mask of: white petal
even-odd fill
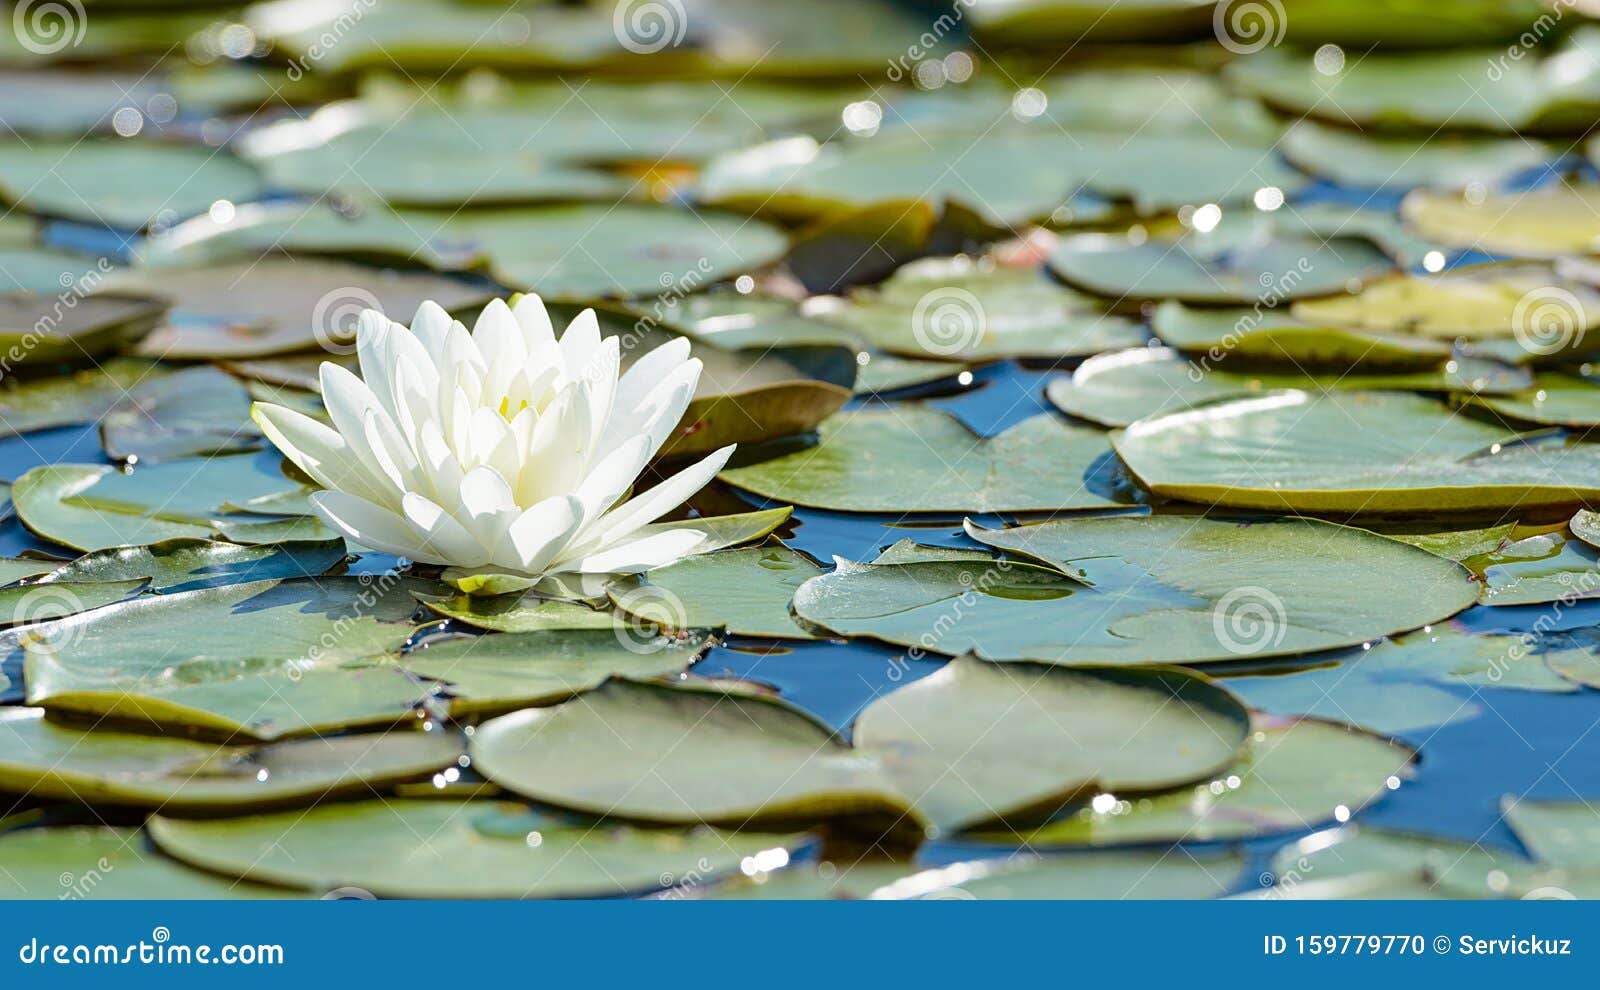
[[[679,505],[708,483],[725,464],[736,446],[729,445],[713,453],[611,511],[589,526],[579,539],[583,548],[603,548],[617,543]]]
[[[442,363],[446,355],[446,340],[453,320],[443,308],[435,302],[428,300],[420,304],[411,323],[412,332],[429,355],[436,367]]]
[[[639,357],[620,379],[617,394],[618,405],[625,408],[635,408],[653,388],[670,374],[672,370],[689,359],[691,347],[689,339],[682,337],[676,337]]]
[[[338,491],[320,491],[309,494],[308,500],[320,518],[347,539],[366,547],[415,560],[437,563],[444,562],[429,557],[416,539],[413,530],[400,515],[362,498]]]
[[[348,445],[340,434],[314,419],[299,412],[279,405],[257,402],[252,407],[252,417],[269,440],[291,461],[323,487],[352,493],[369,500],[381,503],[397,499],[398,493],[392,492],[351,453]]]
[[[595,349],[600,346],[601,338],[597,318],[592,309],[586,309],[573,319],[559,341],[561,354],[569,377],[578,377],[590,365]]]
[[[508,529],[508,541],[515,559],[504,561],[509,566],[513,566],[526,573],[541,572],[565,546],[581,524],[581,508],[575,499],[569,496],[556,496],[540,502],[522,514]]]
[[[402,501],[403,512],[414,533],[417,542],[428,556],[414,558],[429,562],[467,567],[480,566],[488,561],[489,553],[464,527],[439,505],[419,494],[411,492],[405,495]]]
[[[611,508],[627,491],[645,467],[653,452],[649,445],[649,438],[640,436],[626,442],[595,465],[575,493],[583,508],[584,521],[592,521]]]
[[[536,293],[526,293],[518,299],[513,309],[513,313],[522,332],[526,351],[530,358],[538,359],[549,355],[556,344],[553,326],[543,301]]]
[[[704,538],[704,534],[695,530],[669,530],[636,540],[608,547],[585,557],[564,561],[556,567],[557,571],[574,571],[582,573],[637,573],[671,563],[692,552]]]

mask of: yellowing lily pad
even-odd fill
[[[1416,190],[1403,200],[1400,212],[1408,228],[1425,237],[1458,247],[1509,256],[1547,258],[1600,252],[1600,222],[1595,211],[1600,208],[1600,183],[1565,182],[1513,194],[1485,195],[1476,191],[1456,193]]]
[[[0,837],[0,900],[217,900],[291,897],[290,892],[246,882],[241,883],[188,867],[152,849],[142,831],[133,828],[102,826],[64,826],[21,830]]]

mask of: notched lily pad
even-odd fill
[[[728,550],[688,558],[612,587],[608,593],[616,607],[637,619],[674,629],[699,627],[723,629],[733,635],[779,638],[813,639],[818,637],[795,622],[789,611],[794,592],[808,579],[824,572],[808,558],[783,546]]]

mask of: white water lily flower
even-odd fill
[[[270,441],[324,489],[309,496],[320,519],[357,544],[467,574],[513,575],[529,582],[545,575],[635,573],[672,562],[697,549],[703,535],[692,528],[639,533],[713,479],[735,448],[727,446],[649,489],[624,500],[644,467],[672,434],[694,393],[702,367],[682,337],[651,350],[620,375],[620,337],[602,338],[594,313],[586,309],[557,340],[541,299],[525,294],[510,307],[500,300],[489,303],[471,332],[431,301],[420,306],[410,329],[370,309],[361,315],[356,333],[360,376],[326,361],[320,371],[322,396],[334,428],[284,406],[257,402],[252,415]]]

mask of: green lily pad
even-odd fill
[[[1537,375],[1526,390],[1510,394],[1480,395],[1472,399],[1475,403],[1513,421],[1586,430],[1600,427],[1600,384],[1582,375],[1559,372],[1545,372]]]
[[[1103,783],[1168,786],[1202,777],[1231,762],[1249,727],[1245,711],[1227,693],[1182,671],[1112,672],[1008,669],[961,659],[942,671],[878,700],[857,720],[855,747],[846,746],[794,708],[761,695],[615,681],[566,705],[517,713],[486,724],[474,736],[474,764],[493,782],[542,801],[591,813],[662,822],[765,821],[886,812],[949,829],[1039,815]],[[740,760],[740,773],[727,772],[730,753]],[[659,733],[661,745],[643,743]],[[1174,693],[1189,703],[1173,706]]]
[[[1319,63],[1312,53],[1273,48],[1233,61],[1226,70],[1227,80],[1273,107],[1296,116],[1312,116],[1343,125],[1370,128],[1541,133],[1584,132],[1596,106],[1593,53],[1600,44],[1600,36],[1591,28],[1578,28],[1561,43],[1533,48],[1461,50],[1436,53],[1366,53],[1345,58],[1337,67]],[[1470,89],[1463,86],[1462,79],[1484,81]],[[1425,30],[1407,36],[1427,36]]]
[[[103,826],[64,826],[21,830],[0,837],[0,900],[213,900],[279,898],[295,896],[279,889],[222,878],[184,865],[150,848],[142,830]]]
[[[1565,531],[1557,530],[1537,534],[1504,544],[1482,554],[1468,558],[1463,562],[1483,576],[1479,599],[1485,605],[1519,605],[1574,601],[1600,596],[1600,551],[1584,540],[1574,538]]]
[[[723,470],[721,480],[767,498],[813,507],[863,512],[988,512],[1098,508],[1119,504],[1085,488],[1085,480],[1105,451],[1105,435],[1046,415],[1032,417],[991,438],[979,437],[952,416],[931,409],[908,405],[889,409],[859,409],[836,414],[820,424],[818,445],[751,464]]]
[[[645,204],[591,205],[579,204],[480,211],[391,211],[377,206],[340,213],[326,207],[292,203],[238,211],[232,221],[220,225],[206,216],[182,225],[147,243],[139,257],[148,266],[194,265],[234,260],[269,250],[303,254],[332,254],[395,262],[421,263],[440,270],[482,270],[502,284],[556,298],[651,295],[672,284],[700,285],[769,264],[784,255],[786,240],[780,231],[761,222],[712,211],[697,212]]]
[[[41,135],[76,138],[85,134],[109,130],[114,112],[124,106],[137,108],[162,91],[159,79],[150,75],[93,71],[79,68],[23,71],[0,70],[0,131],[16,135]],[[0,61],[11,63],[7,46],[0,40]],[[171,33],[155,55],[170,49]],[[107,14],[97,10],[96,22]],[[82,41],[87,44],[90,40],[86,31]],[[12,38],[0,35],[7,42]]]
[[[1277,884],[1263,896],[1327,896],[1333,884],[1351,880],[1403,879],[1414,885],[1418,897],[1504,897],[1507,873],[1525,873],[1537,868],[1534,863],[1508,853],[1448,840],[1348,825],[1331,832],[1321,833],[1284,848],[1274,856],[1271,872]]]
[[[479,636],[449,640],[407,653],[400,664],[414,674],[444,683],[452,716],[481,715],[558,703],[600,686],[612,676],[640,679],[681,674],[714,642],[703,633],[680,637],[648,634],[624,627],[621,632],[609,627],[601,629],[563,629]]]
[[[1600,252],[1600,221],[1596,221],[1594,211],[1600,208],[1600,184],[1568,181],[1512,194],[1483,195],[1475,191],[1458,193],[1417,190],[1408,195],[1401,205],[1401,215],[1408,228],[1427,238],[1458,247],[1511,256],[1547,258]]]
[[[1200,36],[1206,32],[1212,20],[1212,0],[1024,0],[990,1],[975,4],[969,13],[976,33],[987,41],[1018,45],[1076,44],[1082,42],[1168,40]]]
[[[790,613],[790,601],[801,584],[824,571],[805,556],[781,546],[729,550],[691,557],[649,572],[641,578],[614,586],[608,592],[616,606],[636,618],[674,629],[699,627],[725,629],[729,634],[760,637],[806,639],[818,638],[796,623]]]
[[[111,138],[68,141],[48,139],[0,144],[0,198],[29,211],[125,229],[141,230],[155,222],[165,223],[206,211],[217,200],[240,202],[259,198],[265,187],[253,168],[225,151],[213,148]]]
[[[362,793],[399,781],[426,776],[457,761],[462,752],[462,737],[455,733],[399,731],[378,735],[357,735],[250,746],[229,746],[172,737],[137,735],[100,729],[88,732],[46,719],[39,708],[0,708],[0,790],[50,799],[109,805],[156,808],[172,814],[235,812],[306,803],[335,793]]]
[[[1008,840],[1020,838],[1031,846],[1100,846],[1152,842],[1229,840],[1301,831],[1331,820],[1343,821],[1398,787],[1410,774],[1417,752],[1403,745],[1347,726],[1309,719],[1287,720],[1259,717],[1244,754],[1235,765],[1209,782],[1149,797],[1132,795],[1104,802],[1102,811],[1087,806],[1061,819]]]
[[[804,837],[710,830],[658,831],[595,825],[531,811],[524,806],[498,802],[401,799],[325,805],[308,811],[191,822],[157,815],[150,823],[151,838],[168,854],[212,872],[313,892],[353,888],[378,896],[433,898],[488,897],[508,899],[615,896],[648,892],[682,879],[701,883],[759,862],[788,861],[787,850],[797,848]]]
[[[460,594],[448,598],[424,597],[420,600],[429,609],[437,614],[480,629],[509,634],[525,634],[553,630],[615,630],[625,625],[615,613],[595,608],[583,603],[551,598],[531,592],[494,595]]]
[[[262,739],[356,725],[391,724],[406,716],[428,690],[395,666],[372,665],[372,658],[396,654],[412,632],[416,590],[437,585],[389,576],[376,579],[346,577],[253,582],[143,598],[29,628],[11,644],[24,650],[28,701],[51,710],[188,731]],[[182,629],[182,651],[174,652],[174,629]],[[370,665],[350,670],[339,665],[362,659]]]
[[[0,625],[22,625],[61,618],[131,598],[142,591],[147,583],[142,577],[128,580],[95,581],[55,586],[35,584],[21,585],[0,589]]]
[[[136,385],[107,411],[101,421],[102,444],[109,458],[130,463],[168,461],[187,457],[258,449],[262,444],[261,434],[249,418],[250,396],[239,380],[216,368],[203,366],[179,370]]]
[[[450,142],[425,143],[410,127],[364,126],[351,121],[350,106],[333,105],[324,109],[346,119],[341,121],[311,119],[281,123],[251,134],[239,149],[242,156],[256,166],[274,187],[311,195],[335,195],[355,201],[384,202],[399,206],[446,207],[508,205],[562,201],[611,201],[644,196],[648,191],[619,175],[556,160],[533,149],[496,149],[457,133]]]
[[[1069,855],[1023,854],[1005,858],[962,863],[911,875],[871,892],[872,899],[969,900],[1188,900],[1220,897],[1233,887],[1243,868],[1243,860],[1236,852],[1177,854],[1166,851],[1112,851]]]
[[[1542,143],[1519,137],[1502,138],[1477,135],[1438,135],[1425,138],[1373,135],[1302,119],[1286,132],[1279,147],[1284,156],[1300,169],[1345,187],[1408,190],[1420,187],[1455,191],[1473,185],[1495,189],[1518,175],[1549,163],[1553,151]]]
[[[1168,348],[1139,348],[1100,354],[1083,362],[1071,376],[1051,380],[1045,391],[1052,404],[1066,413],[1109,427],[1127,426],[1149,416],[1184,410],[1223,400],[1243,398],[1283,388],[1325,393],[1337,389],[1413,391],[1514,391],[1532,380],[1526,371],[1480,359],[1460,359],[1436,370],[1392,373],[1319,374],[1290,371],[1233,371],[1186,360],[1176,351]]]
[[[1297,234],[1273,234],[1247,224],[1174,238],[1134,237],[1106,234],[1082,234],[1063,238],[1051,252],[1048,265],[1068,284],[1093,294],[1126,303],[1168,299],[1213,305],[1248,304],[1265,299],[1276,302],[1346,290],[1350,285],[1393,271],[1391,259],[1364,238],[1343,236],[1329,239]]]
[[[52,247],[37,246],[30,243],[33,235],[30,230],[26,239],[19,238],[18,245],[0,247],[0,293],[36,293],[48,296],[81,287],[86,290],[114,271],[110,260]],[[8,242],[0,230],[0,245]]]
[[[119,402],[132,387],[165,374],[165,370],[151,362],[126,358],[112,358],[95,367],[75,371],[67,375],[17,383],[10,375],[0,387],[0,434],[12,435],[96,421]]]
[[[63,561],[46,558],[19,557],[17,558],[0,558],[0,585],[10,585],[22,580],[46,574],[61,566]]]
[[[906,265],[878,287],[853,293],[847,304],[821,312],[822,318],[852,330],[877,349],[911,357],[979,361],[1010,357],[1035,358],[1083,357],[1108,349],[1140,345],[1146,336],[1136,321],[1107,314],[1100,303],[1053,282],[1037,270],[999,268],[960,256],[948,259],[928,259]]]
[[[670,824],[739,824],[855,817],[885,823],[887,828],[921,833],[924,824],[875,761],[866,760],[806,714],[779,701],[753,693],[726,693],[716,686],[687,683],[671,686],[615,680],[567,704],[512,713],[479,726],[473,738],[473,764],[486,778],[516,793],[585,813]]]
[[[473,310],[497,295],[493,288],[426,271],[382,269],[325,258],[270,256],[192,268],[129,269],[107,280],[107,285],[168,300],[172,307],[164,322],[140,344],[140,353],[153,357],[176,359],[243,359],[314,350],[323,358],[353,353],[355,324],[361,310],[372,307],[406,324],[422,302],[430,299],[453,313]]]
[[[807,583],[796,595],[794,609],[802,619],[844,635],[862,635],[938,653],[976,652],[991,659],[1028,659],[1060,664],[1200,663],[1299,653],[1358,644],[1449,617],[1473,603],[1477,589],[1462,566],[1363,531],[1307,520],[1241,523],[1174,516],[1125,516],[1061,520],[1003,530],[987,530],[968,524],[969,535],[992,546],[1048,564],[1054,572],[1008,560],[849,565]],[[1400,602],[1365,579],[1376,569],[1405,577],[1415,594]],[[1312,567],[1318,576],[1314,592],[1304,582]]]
[[[314,577],[325,573],[346,556],[341,540],[302,541],[250,547],[193,539],[176,539],[139,546],[115,548],[93,552],[53,569],[39,583],[67,583],[148,580],[153,591],[179,593],[205,588],[280,578]]]
[[[858,372],[855,389],[857,395],[877,395],[946,381],[960,385],[970,384],[973,366],[965,363],[902,358],[891,355],[862,355],[867,359]]]
[[[58,362],[78,362],[95,358],[145,334],[159,317],[164,306],[148,298],[110,296],[70,297],[71,305],[52,294],[10,293],[0,295],[0,346],[13,364],[25,365]]]
[[[301,542],[320,542],[338,538],[338,534],[319,519],[312,516],[293,516],[280,519],[243,521],[236,518],[217,518],[210,521],[214,529],[224,540],[234,543],[252,546],[266,544]]]
[[[713,288],[707,291],[679,297],[654,300],[647,305],[634,305],[629,308],[641,318],[660,322],[698,341],[733,350],[809,344],[835,345],[859,349],[863,344],[859,335],[848,329],[818,318],[792,299]]]
[[[1497,688],[1570,694],[1577,688],[1552,668],[1568,654],[1587,658],[1590,648],[1570,634],[1524,635],[1494,634],[1467,635],[1457,623],[1445,623],[1374,644],[1371,648],[1316,669],[1245,680],[1231,679],[1227,682],[1256,707],[1277,714],[1309,715],[1344,720],[1380,733],[1398,733],[1453,723],[1482,715],[1483,708],[1470,693],[1448,688]]]
[[[1157,494],[1211,504],[1279,511],[1383,514],[1414,511],[1470,513],[1571,506],[1600,498],[1600,448],[1540,443],[1452,413],[1441,404],[1421,397],[1392,393],[1338,392],[1320,396],[1289,390],[1144,420],[1112,436],[1113,447],[1141,484]]]
[[[1508,798],[1503,801],[1503,817],[1524,846],[1540,861],[1568,866],[1590,868],[1600,867],[1600,857],[1597,853],[1596,839],[1600,836],[1600,817],[1587,801],[1548,801]]]
[[[213,532],[210,520],[222,503],[242,505],[269,493],[298,492],[300,487],[282,474],[274,451],[271,456],[242,454],[143,466],[127,474],[105,466],[70,464],[48,465],[33,469],[17,480],[12,493],[18,514],[28,528],[49,540],[84,551],[146,544],[174,537],[208,538]]]
[[[1577,512],[1569,522],[1568,527],[1572,534],[1591,546],[1600,549],[1600,515],[1593,511],[1585,509]]]
[[[1460,562],[1470,557],[1496,550],[1509,538],[1516,525],[1515,521],[1497,524],[1485,527],[1451,528],[1442,529],[1434,522],[1379,521],[1369,522],[1363,527],[1392,539],[1407,543],[1442,557]]]

